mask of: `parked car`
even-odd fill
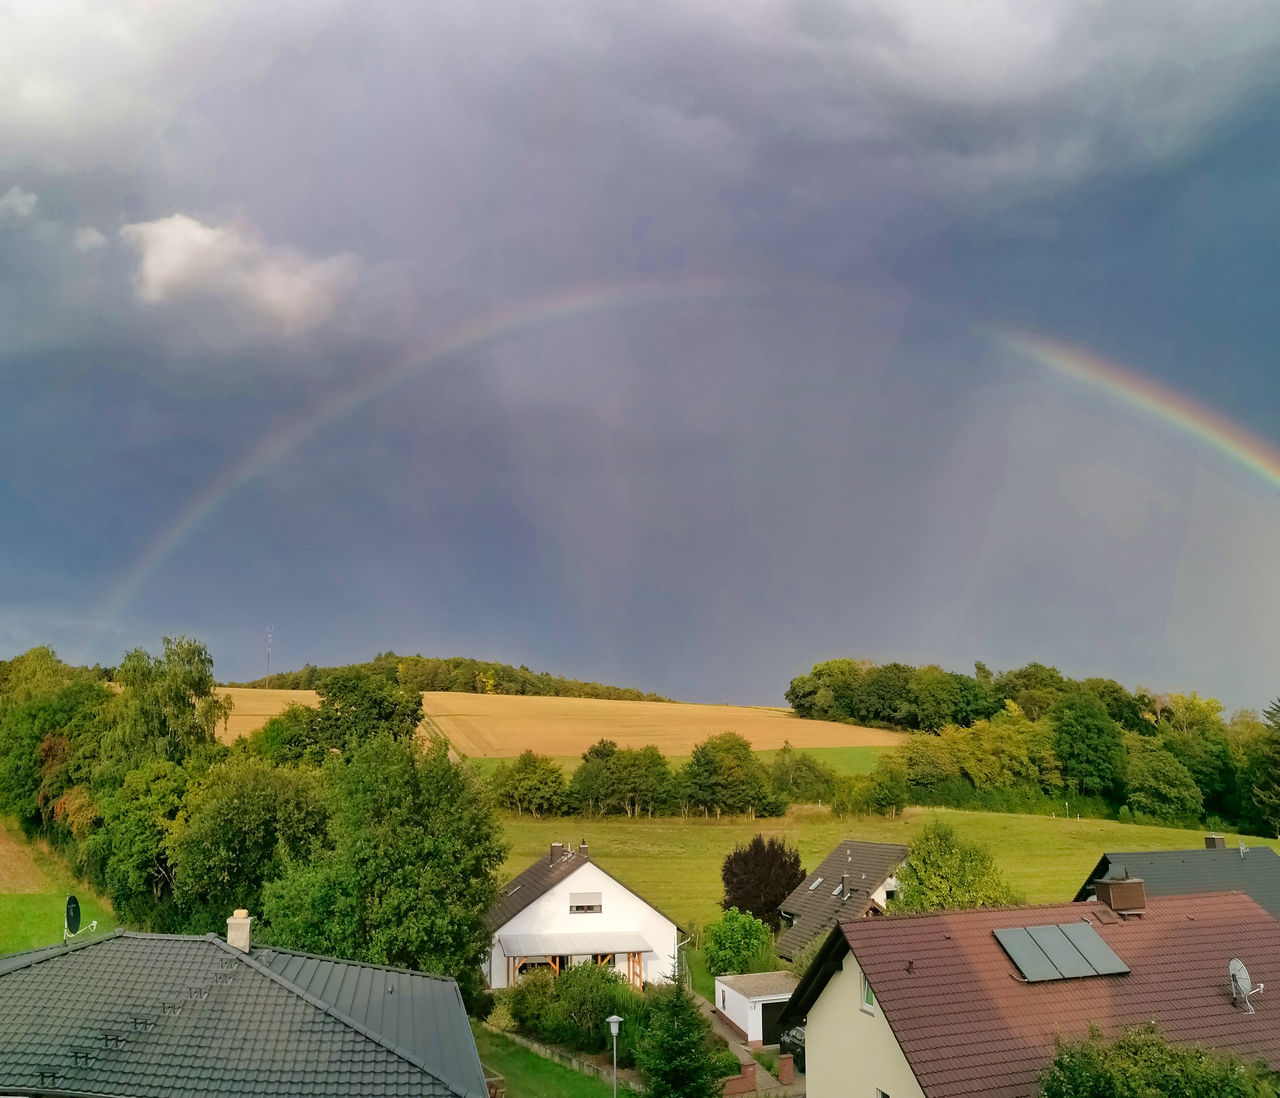
[[[780,1053],[792,1055],[796,1072],[805,1073],[805,1028],[802,1024],[791,1028],[782,1033],[779,1040]]]

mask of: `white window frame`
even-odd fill
[[[860,1008],[863,1012],[874,1015],[876,1011],[876,1001],[874,992],[865,975],[861,975],[861,991]]]

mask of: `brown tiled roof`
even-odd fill
[[[865,842],[846,838],[780,905],[780,910],[793,918],[793,923],[780,936],[775,947],[780,957],[792,960],[811,942],[826,935],[839,919],[863,917],[871,907],[871,895],[907,857],[909,849],[906,845]],[[843,897],[834,894],[843,873],[849,876],[849,896]],[[811,887],[820,877],[823,881],[815,888]]]
[[[844,941],[857,959],[927,1098],[982,1094],[1006,1098],[1037,1094],[1037,1075],[1052,1061],[1055,1037],[1080,1038],[1095,1023],[1108,1038],[1118,1035],[1125,1027],[1154,1020],[1169,1040],[1233,1049],[1249,1059],[1261,1058],[1280,1069],[1280,1002],[1258,996],[1252,1016],[1232,1006],[1227,963],[1238,956],[1248,967],[1255,986],[1280,980],[1280,924],[1243,892],[1150,898],[1143,916],[1119,919],[1093,905],[1065,904],[1013,909],[987,909],[840,923]],[[1000,928],[1074,922],[1084,919],[1131,970],[1129,974],[1026,984],[991,932]],[[807,974],[799,994],[817,995]]]

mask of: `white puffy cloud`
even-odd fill
[[[288,247],[266,245],[253,231],[232,225],[208,225],[181,213],[164,218],[123,226],[121,238],[136,251],[139,261],[134,284],[138,300],[153,305],[191,305],[212,308],[219,318],[228,318],[240,325],[244,337],[267,336],[291,338],[305,334],[329,320],[356,284],[357,262],[349,253],[316,260]]]
[[[15,222],[31,218],[35,211],[38,201],[38,196],[31,192],[24,191],[21,187],[14,185],[0,197],[0,223],[7,222]]]
[[[106,237],[98,230],[92,226],[79,229],[75,234],[74,241],[76,249],[82,252],[93,251],[106,245]]]

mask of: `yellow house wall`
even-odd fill
[[[925,1098],[889,1025],[877,1005],[871,1013],[862,1009],[861,971],[851,953],[844,958],[842,969],[834,975],[808,1013],[805,1040],[807,1094],[812,1098],[876,1098],[877,1088],[891,1098]]]

